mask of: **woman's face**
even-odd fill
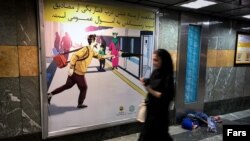
[[[160,57],[156,54],[153,54],[153,58],[152,56],[153,62],[153,66],[155,69],[159,69],[161,66],[162,61]]]

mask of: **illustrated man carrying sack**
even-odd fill
[[[110,55],[101,55],[96,52],[93,50],[94,48],[97,44],[96,39],[96,35],[94,34],[91,35],[89,35],[87,41],[88,39],[89,46],[84,47],[79,50],[75,53],[73,54],[70,60],[70,68],[68,72],[68,77],[66,83],[62,86],[56,89],[49,93],[48,94],[48,102],[50,105],[51,97],[55,95],[61,93],[61,92],[70,88],[77,84],[78,87],[80,91],[77,108],[84,108],[88,106],[83,104],[83,103],[85,99],[87,91],[87,85],[85,77],[85,72],[86,74],[87,69],[91,62],[93,57],[99,59],[104,59],[114,57],[116,56]]]

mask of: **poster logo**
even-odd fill
[[[129,112],[134,112],[135,110],[135,106],[134,105],[130,105],[129,108]]]
[[[122,106],[121,107],[120,105],[119,110],[121,113],[124,109],[124,107]]]
[[[126,114],[124,106],[119,106],[118,110],[119,110],[117,114],[117,116],[127,115]]]

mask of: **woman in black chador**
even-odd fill
[[[163,49],[159,49],[153,52],[153,62],[154,70],[151,75],[149,79],[145,79],[143,77],[141,80],[142,83],[145,87],[148,93],[146,100],[147,106],[147,113],[145,122],[142,128],[142,130],[140,135],[138,141],[171,141],[173,140],[171,136],[170,137],[168,129],[169,127],[169,107],[170,103],[173,99],[174,95],[174,89],[173,70],[173,66],[171,56],[166,50]]]

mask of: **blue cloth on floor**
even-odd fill
[[[183,128],[188,130],[192,130],[193,125],[204,126],[208,127],[207,128],[207,131],[212,132],[217,132],[217,125],[215,120],[211,117],[210,117],[206,114],[202,112],[191,112],[187,113],[187,114],[185,118],[183,118],[182,122],[182,126]]]
[[[210,116],[207,120],[207,124],[208,122],[207,127],[207,131],[212,132],[217,132],[217,125],[215,120],[211,117]]]
[[[193,125],[193,121],[191,119],[186,117],[186,119],[185,117],[182,121],[182,126],[183,128],[188,130],[192,130]]]
[[[194,114],[195,116],[199,121],[199,126],[206,126],[206,123],[203,121],[207,121],[208,117],[208,115],[202,112],[197,112]]]

